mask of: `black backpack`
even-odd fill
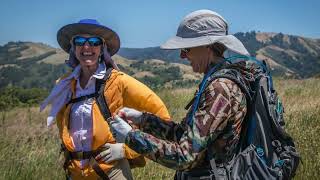
[[[242,56],[237,56],[227,59],[231,63],[233,59],[252,60],[259,64],[263,72],[248,86],[245,82],[239,70],[227,67],[221,71],[214,71],[204,79],[202,84],[207,84],[213,80],[219,78],[227,78],[236,83],[247,96],[248,110],[245,118],[243,124],[237,151],[231,159],[231,160],[225,163],[217,165],[214,159],[210,159],[211,173],[198,177],[202,179],[249,179],[290,179],[294,177],[296,171],[300,161],[300,157],[296,149],[292,138],[284,131],[284,119],[283,115],[284,111],[282,104],[273,87],[272,78],[265,62],[259,61],[252,57]],[[200,96],[204,88],[200,88],[199,92]],[[198,106],[197,97],[194,105]]]

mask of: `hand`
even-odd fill
[[[123,143],[119,143],[113,144],[107,143],[101,147],[105,149],[94,158],[98,161],[102,161],[106,163],[109,163],[113,161],[125,158],[124,148],[124,144]]]
[[[137,126],[139,126],[141,123],[142,116],[142,112],[136,110],[131,108],[130,108],[125,107],[120,110],[119,109],[118,115],[125,120],[130,123],[132,123]]]
[[[132,129],[132,127],[125,121],[117,115],[110,121],[110,125],[112,133],[114,137],[118,143],[124,143],[127,135]]]

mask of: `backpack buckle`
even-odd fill
[[[256,150],[257,155],[259,156],[264,164],[266,164],[266,161],[264,156],[264,152],[263,148],[259,147],[257,147]]]
[[[82,160],[84,157],[84,153],[85,152],[81,151],[79,152],[78,153],[78,158]]]
[[[256,150],[257,153],[259,157],[262,157],[264,154],[264,150],[262,148],[258,147]]]

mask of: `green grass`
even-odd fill
[[[0,113],[0,179],[64,179],[64,174],[62,167],[63,157],[59,155],[59,141],[57,128],[47,129],[45,120],[47,112],[39,114],[39,108],[16,108],[9,111]],[[320,144],[318,138],[320,134],[320,126],[319,122],[320,116],[320,79],[309,79],[305,80],[276,80],[276,87],[284,103],[285,109],[285,114],[287,131],[292,135],[301,154],[303,159],[303,164],[301,164],[295,179],[317,179],[320,174]],[[175,90],[162,90],[158,93],[168,107],[171,114],[176,121],[180,121],[184,117],[185,113],[184,107],[192,97],[195,89],[179,89]],[[134,179],[173,179],[174,171],[159,165],[149,160],[147,166],[143,168],[137,168],[133,170]]]

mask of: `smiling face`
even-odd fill
[[[101,53],[101,49],[102,45],[95,45],[91,44],[91,46],[87,40],[83,45],[80,45],[74,42],[73,42],[75,46],[75,54],[77,59],[78,59],[81,66],[82,67],[87,66],[85,67],[92,66],[97,66],[98,64],[99,58]],[[76,37],[80,37],[87,38],[93,37],[97,37],[95,36],[90,35],[84,34],[86,35],[80,35]]]

